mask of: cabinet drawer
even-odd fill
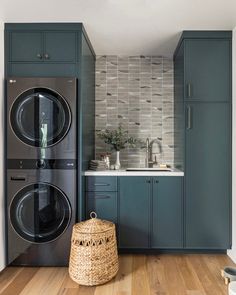
[[[90,218],[90,214],[92,211],[96,212],[98,218],[103,219],[114,222],[115,224],[117,221],[117,193],[115,192],[87,192],[87,218]]]
[[[87,177],[86,185],[86,189],[87,191],[96,192],[116,191],[117,191],[117,177],[111,176],[113,177],[107,176],[89,176],[91,177]]]

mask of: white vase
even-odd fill
[[[120,151],[116,151],[116,159],[115,166],[115,170],[119,170],[121,168],[120,159]]]

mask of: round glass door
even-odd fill
[[[69,129],[71,120],[71,115],[69,107],[64,98],[57,93],[49,89],[43,88],[33,88],[26,91],[16,98],[11,110],[10,117],[11,127],[19,139],[25,143],[32,146],[44,148],[55,144],[61,140],[65,136]]]
[[[12,226],[19,235],[26,240],[37,243],[43,243],[51,241],[59,237],[65,230],[69,224],[71,216],[71,208],[67,197],[57,188],[51,185],[43,183],[39,183],[37,184],[32,184],[25,187],[16,194],[10,206],[10,218]]]

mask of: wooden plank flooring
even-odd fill
[[[220,275],[220,269],[227,265],[234,265],[227,255],[219,254],[187,254],[183,255],[169,254],[162,254],[158,255],[120,255],[119,259],[120,269],[116,277],[108,283],[101,286],[91,287],[79,286],[69,278],[67,268],[61,267],[57,268],[53,267],[9,267],[0,273],[0,294],[5,295],[106,295],[227,295],[227,289]]]

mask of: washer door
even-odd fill
[[[36,184],[32,184],[25,187],[16,194],[10,206],[10,220],[13,227],[18,234],[21,237],[28,241],[38,243],[43,243],[51,241],[59,237],[69,225],[71,217],[71,208],[67,197],[57,188],[51,185],[43,183],[38,183]]]
[[[10,114],[10,122],[13,130],[17,137],[26,144],[37,147],[42,147],[44,148],[56,144],[65,136],[69,129],[71,121],[71,113],[68,105],[64,98],[57,93],[47,88],[33,88],[24,92],[19,96],[17,98],[13,104]]]

